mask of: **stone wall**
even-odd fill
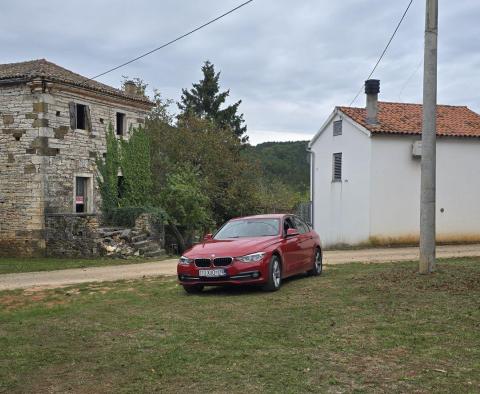
[[[43,234],[44,194],[43,195],[44,178],[40,170],[44,157],[33,155],[27,153],[33,142],[39,135],[39,129],[32,126],[39,114],[34,111],[34,102],[40,98],[36,95],[31,93],[29,88],[25,85],[7,86],[0,88],[0,255],[24,255],[41,254],[45,246]]]
[[[98,230],[99,226],[97,214],[77,214],[71,213],[69,214],[48,214],[45,216],[46,228],[45,234],[46,242],[46,255],[56,257],[90,258],[99,256],[101,251],[99,249]]]
[[[0,255],[23,255],[42,254],[45,249],[45,213],[73,213],[75,209],[74,194],[75,176],[90,178],[90,199],[88,213],[94,213],[99,210],[100,197],[96,175],[96,158],[104,155],[106,147],[106,129],[110,121],[115,128],[116,112],[126,113],[127,130],[143,123],[148,108],[125,99],[117,98],[57,84],[40,81],[32,81],[27,83],[6,85],[0,85]],[[91,130],[71,129],[69,102],[88,105],[91,116]]]

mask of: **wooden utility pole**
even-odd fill
[[[437,49],[438,27],[438,0],[426,0],[425,44],[424,57],[423,107],[422,144],[421,171],[421,196],[420,219],[420,252],[419,273],[424,274],[431,273],[435,268],[435,239],[436,231],[435,227],[436,203],[436,123],[437,101]]]

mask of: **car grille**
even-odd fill
[[[215,258],[214,261],[214,266],[221,267],[230,265],[232,262],[232,258],[230,257],[223,257],[221,258]]]
[[[198,267],[206,268],[204,267],[210,267],[211,261],[210,259],[201,258],[197,258],[196,260],[195,258],[195,265]]]

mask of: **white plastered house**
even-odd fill
[[[310,142],[312,218],[313,225],[326,247],[367,243],[389,244],[418,242],[420,215],[420,173],[421,149],[422,105],[401,103],[378,102],[379,80],[366,81],[367,108],[336,107],[327,120]],[[436,224],[438,241],[480,241],[480,115],[463,106],[438,105],[437,110],[437,155]]]

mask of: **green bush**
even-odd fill
[[[124,207],[120,208],[114,208],[103,211],[102,216],[104,224],[113,226],[130,227],[134,227],[136,219],[142,214],[147,213],[151,215],[155,225],[156,224],[160,225],[166,222],[167,217],[166,213],[162,209],[154,207]]]

